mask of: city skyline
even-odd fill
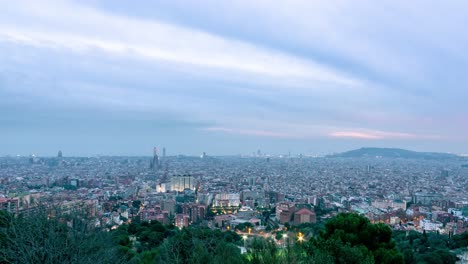
[[[468,1],[430,2],[419,0],[348,1],[300,0],[276,1],[258,0],[136,1],[120,0],[3,0],[0,10],[0,260],[6,263],[377,263],[405,264],[430,263],[465,263],[468,259],[468,94],[467,56],[468,38],[462,27],[468,23]]]
[[[468,4],[461,2],[427,5],[422,1],[407,2],[395,1],[382,4],[369,1],[354,3],[342,1],[330,2],[293,1],[273,4],[266,1],[221,3],[214,1],[189,2],[181,1],[161,2],[143,1],[136,5],[123,1],[87,0],[83,1],[45,0],[41,4],[24,1],[3,2],[0,19],[0,155],[27,155],[54,156],[58,150],[64,151],[64,156],[111,155],[146,155],[151,152],[151,146],[163,142],[171,153],[228,155],[253,152],[259,149],[267,153],[333,153],[364,147],[395,147],[419,151],[467,153],[468,107],[464,102],[468,92],[464,87],[468,82],[463,70],[468,64],[463,48],[468,42],[468,38],[456,29],[468,20],[465,11]]]
[[[235,157],[284,158],[344,158],[348,157],[361,158],[371,157],[375,154],[375,158],[394,158],[399,155],[404,159],[418,159],[432,157],[438,159],[454,158],[458,157],[461,158],[468,157],[468,153],[432,152],[416,151],[409,149],[379,147],[363,147],[356,149],[350,149],[340,152],[318,153],[311,152],[303,153],[287,151],[279,152],[264,152],[260,149],[254,150],[246,150],[242,152],[225,154],[211,153],[208,154],[204,151],[198,153],[174,152],[167,154],[166,147],[162,147],[163,153],[159,153],[159,147],[153,147],[153,153],[133,154],[114,154],[96,153],[88,155],[80,155],[72,154],[65,157],[61,149],[55,155],[50,153],[37,154],[32,152],[27,154],[13,154],[0,155],[0,157],[30,157],[55,158],[53,157],[64,158],[91,157],[142,157],[151,158],[150,165],[151,168],[162,168],[161,159],[168,157],[176,157],[180,156],[205,158],[208,157]],[[378,155],[384,155],[384,157]]]

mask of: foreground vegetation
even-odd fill
[[[0,210],[0,263],[270,263],[407,263],[456,263],[455,251],[468,246],[468,234],[457,235],[451,238],[442,235],[411,232],[393,232],[383,224],[372,224],[365,218],[356,214],[340,214],[323,225],[305,225],[290,227],[289,234],[306,234],[297,241],[295,236],[283,241],[281,232],[275,235],[280,239],[251,237],[245,240],[234,232],[224,232],[203,227],[190,227],[180,230],[171,225],[163,225],[157,221],[136,223],[121,226],[115,230],[107,231],[97,227],[95,223],[85,218],[77,216],[50,217],[45,214],[40,214],[33,217],[14,217]],[[240,247],[247,245],[248,251],[242,255]]]

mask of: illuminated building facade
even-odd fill
[[[190,175],[176,175],[171,178],[171,191],[182,192],[186,189],[192,190],[195,191],[195,184],[194,177]]]

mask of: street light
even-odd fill
[[[244,248],[246,248],[246,242],[248,237],[246,236],[248,235],[243,235],[242,237],[244,241]]]
[[[298,235],[298,240],[299,242],[303,242],[304,240],[304,236],[300,231]]]
[[[286,241],[288,236],[285,232],[283,235],[284,243],[284,247],[286,247]]]

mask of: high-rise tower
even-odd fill
[[[150,164],[150,168],[153,169],[157,170],[161,168],[161,164],[159,156],[159,151],[157,147],[154,147],[153,159],[152,160]]]

